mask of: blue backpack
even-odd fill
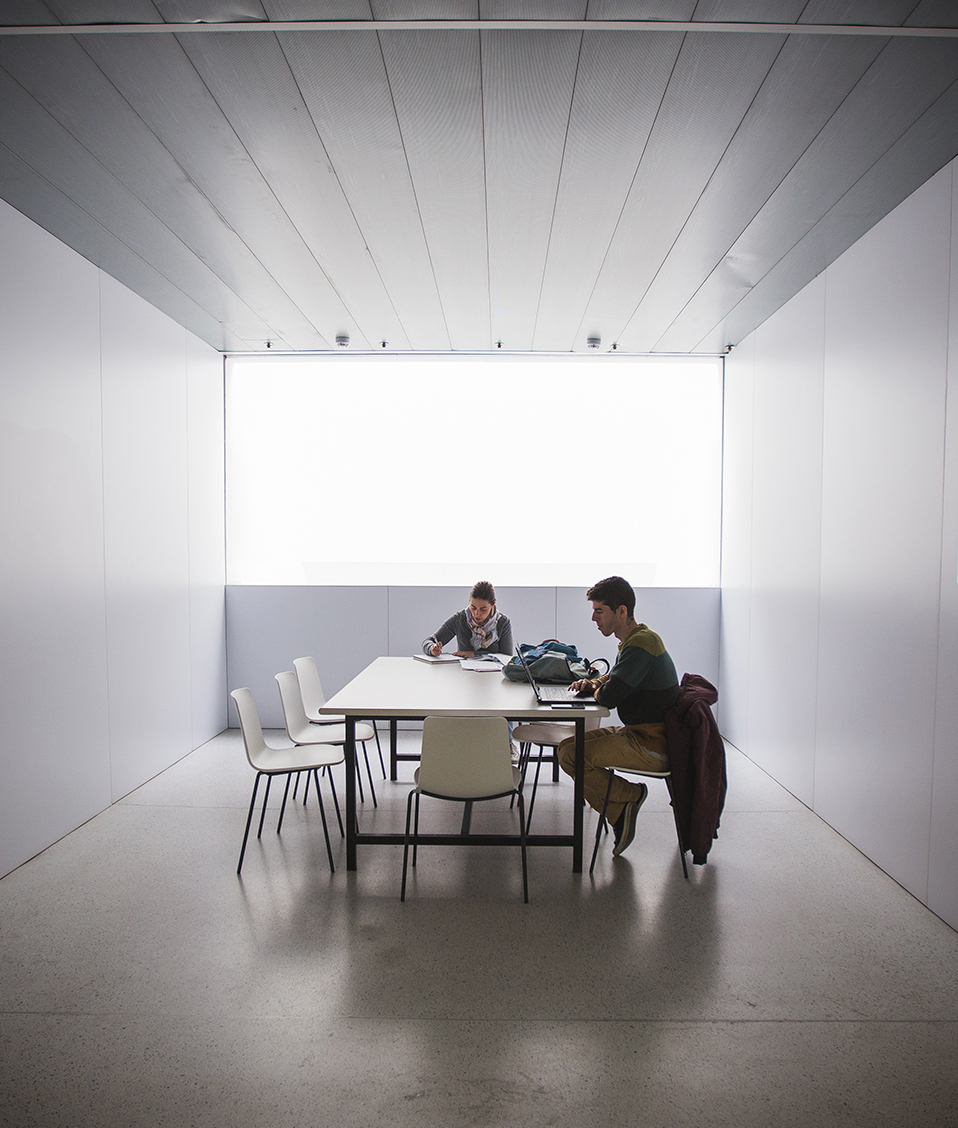
[[[587,659],[579,656],[575,645],[565,644],[554,639],[549,639],[537,644],[520,644],[519,648],[537,682],[548,684],[569,684],[580,679],[596,677],[609,668],[609,663],[604,659],[595,660],[604,664],[606,670],[601,671]],[[516,656],[503,669],[504,677],[514,681],[527,681],[526,672]]]

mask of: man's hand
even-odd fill
[[[571,692],[578,695],[587,694],[591,695],[594,689],[593,682],[589,679],[582,679],[571,683],[570,688]]]

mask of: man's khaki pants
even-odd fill
[[[644,724],[645,725],[605,727],[585,732],[584,761],[584,793],[587,801],[597,812],[601,812],[606,794],[611,766],[655,772],[669,771],[669,766],[664,723]],[[641,794],[641,784],[629,782],[614,775],[606,813],[607,822],[615,824],[627,803],[637,801]],[[574,736],[560,743],[557,754],[560,765],[569,776],[574,776],[575,744]]]

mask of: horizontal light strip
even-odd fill
[[[800,35],[958,38],[958,28],[849,25],[660,21],[652,20],[489,20],[393,20],[281,21],[194,23],[0,26],[0,36],[189,33],[343,31],[396,31],[533,30],[611,32],[622,31]]]

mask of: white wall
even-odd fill
[[[219,355],[4,203],[0,202],[0,656],[0,771],[0,874],[6,873],[226,726],[223,530],[223,456],[222,363]]]
[[[954,679],[958,667],[958,599],[956,422],[953,402],[948,420],[949,349],[958,350],[958,320],[950,279],[958,273],[950,220],[957,179],[950,165],[894,211],[732,353],[726,364],[726,446],[721,722],[729,738],[932,909],[958,927],[958,716]]]
[[[282,728],[283,721],[274,674],[291,667],[294,658],[305,655],[315,656],[326,696],[331,696],[378,655],[407,655],[419,652],[421,642],[467,601],[467,589],[438,587],[227,586],[228,677],[230,688],[246,686],[252,690],[264,725]],[[696,672],[717,684],[719,657],[719,590],[714,588],[637,588],[636,617],[661,634],[680,672]],[[537,642],[554,637],[575,644],[584,657],[615,659],[615,639],[604,639],[591,622],[591,608],[581,588],[497,587],[497,605],[511,620],[516,642]]]

